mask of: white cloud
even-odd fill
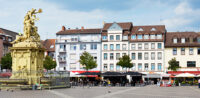
[[[186,2],[181,2],[175,9],[175,11],[174,9],[175,14],[180,15],[189,14],[187,13],[192,13],[193,11],[189,4]]]

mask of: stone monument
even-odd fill
[[[35,9],[31,9],[33,10],[28,11],[25,17],[24,18],[24,29],[23,27],[24,34],[22,35],[16,36],[16,40],[12,42],[13,46],[13,47],[10,48],[11,52],[12,60],[12,75],[10,79],[23,79],[25,80],[30,84],[40,83],[40,78],[43,77],[43,64],[44,54],[44,50],[43,46],[40,41],[40,37],[38,33],[38,29],[35,25],[35,21],[40,19],[36,18],[36,16],[37,13],[41,13],[42,11],[40,8],[38,11]]]

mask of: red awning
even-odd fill
[[[175,75],[183,73],[188,73],[197,75],[200,74],[200,71],[168,71],[168,74]]]

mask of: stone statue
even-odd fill
[[[38,18],[36,18],[36,14],[39,13],[43,12],[42,11],[42,9],[39,9],[37,12],[36,9],[31,9],[33,10],[28,11],[25,17],[24,18],[24,31],[23,29],[24,33],[22,37],[22,35],[17,36],[15,41],[12,42],[12,44],[21,42],[26,41],[31,41],[38,42],[40,41],[40,37],[37,31],[38,31],[38,29],[35,25],[35,21],[40,19]]]

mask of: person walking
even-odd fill
[[[199,89],[200,87],[200,80],[199,78],[198,83]]]

